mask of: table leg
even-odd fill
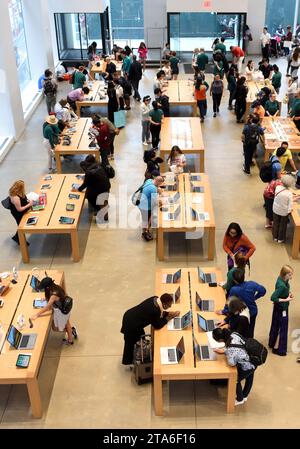
[[[80,260],[79,245],[78,234],[78,230],[74,230],[72,231],[71,232],[71,240],[72,254],[73,260],[74,262],[78,262]]]
[[[234,375],[230,375],[230,377],[228,379],[228,383],[227,402],[227,413],[233,413],[235,408],[236,387],[236,380],[237,382],[236,374]]]
[[[81,107],[79,102],[76,102],[76,112],[78,117],[80,118],[81,111]]]
[[[292,257],[293,259],[297,259],[299,255],[300,236],[300,228],[299,226],[295,226],[293,241],[292,248]]]
[[[56,165],[57,173],[60,174],[62,173],[62,166],[61,162],[60,153],[59,153],[55,151],[55,155]]]
[[[195,116],[196,118],[198,109],[197,103],[194,103],[193,106],[193,116]]]
[[[214,259],[215,243],[215,227],[210,227],[208,230],[208,260],[212,260]]]
[[[199,157],[200,171],[200,173],[204,173],[205,171],[204,155],[204,151],[202,151],[198,153]]]
[[[162,384],[162,380],[161,376],[155,375],[154,376],[154,383],[153,381],[154,389],[154,406],[155,414],[158,416],[163,416],[163,399]]]
[[[22,256],[22,259],[24,263],[29,263],[30,259],[29,256],[28,247],[27,245],[25,233],[22,231],[18,230],[18,234],[19,238],[20,248]]]
[[[38,382],[36,378],[30,378],[32,379],[27,379],[27,386],[32,412],[32,414],[34,418],[41,418],[42,416],[42,406],[39,387]]]
[[[165,260],[164,259],[164,239],[163,232],[161,228],[157,228],[157,240],[158,258],[161,261]]]

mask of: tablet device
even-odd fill
[[[67,217],[61,216],[59,220],[60,223],[63,224],[73,224],[75,220],[74,218]]]
[[[38,298],[40,299],[35,299],[33,302],[33,307],[36,308],[41,308],[46,307],[48,303],[46,299],[42,299]]]
[[[40,189],[41,190],[50,189],[51,188],[51,184],[43,184]]]
[[[80,186],[80,184],[74,183],[72,184],[72,188],[77,190]]]
[[[19,354],[16,362],[16,366],[22,368],[27,368],[29,365],[30,360],[31,356],[30,354]]]
[[[29,218],[28,219],[25,225],[26,226],[31,226],[36,224],[38,220],[38,217],[34,216]]]
[[[45,181],[52,180],[52,176],[50,175],[48,175],[44,177],[43,180]]]
[[[79,199],[80,197],[80,195],[79,194],[71,193],[70,193],[68,197],[70,198],[68,199]]]
[[[66,206],[66,210],[69,211],[74,211],[75,207],[75,204],[67,203]]]
[[[82,180],[84,179],[85,175],[77,174],[76,177],[77,179]]]

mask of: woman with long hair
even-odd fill
[[[234,267],[234,257],[236,253],[241,252],[246,259],[247,263],[249,263],[249,259],[255,251],[256,249],[255,245],[253,244],[243,232],[239,224],[232,222],[228,227],[224,237],[223,244],[223,249],[227,254],[227,258],[228,270]]]
[[[170,168],[173,172],[178,174],[183,172],[186,165],[186,160],[185,156],[180,148],[176,145],[172,147],[170,154],[167,160],[167,162]]]
[[[144,42],[141,42],[138,49],[139,58],[139,62],[143,65],[143,72],[145,72],[146,66],[146,62],[148,50]]]
[[[245,84],[246,80],[247,79],[243,76],[238,79],[236,88],[235,97],[236,100],[235,105],[236,119],[237,123],[243,123],[242,119],[245,113],[246,109],[246,100],[248,92],[248,89]]]
[[[108,99],[108,107],[107,105],[108,111],[108,118],[113,124],[114,122],[114,112],[117,112],[119,109],[119,103],[118,99],[114,82],[110,81],[108,81],[108,87],[107,91]]]
[[[19,225],[22,219],[24,214],[30,209],[34,202],[28,200],[25,193],[25,185],[23,180],[18,180],[13,184],[9,190],[9,196],[11,205],[10,210],[12,214],[16,221],[17,225]],[[11,238],[19,245],[19,241],[18,232]],[[26,245],[29,245],[28,241]]]

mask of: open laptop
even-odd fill
[[[195,186],[191,181],[191,191],[194,193],[204,193],[204,186]]]
[[[192,321],[192,313],[193,312],[189,311],[181,317],[176,317],[168,322],[167,326],[168,330],[180,330],[184,329],[190,325]]]
[[[177,345],[173,347],[161,347],[160,350],[161,360],[161,364],[178,364],[182,358],[185,352],[184,340],[183,337],[182,337]]]
[[[163,212],[162,217],[164,221],[167,220],[171,220],[173,221],[178,219],[180,215],[181,211],[181,206],[179,205],[175,211],[174,213],[167,212]]]
[[[198,271],[199,279],[200,280],[205,283],[215,283],[217,282],[216,278],[216,274],[214,273],[204,273],[203,270],[202,271],[200,267],[198,267]]]
[[[208,319],[208,320],[203,317],[202,315],[198,314],[198,324],[200,328],[206,332],[208,332],[212,331],[216,328],[218,323],[220,322],[220,320]]]
[[[175,183],[170,185],[171,184],[167,184],[165,187],[165,191],[177,191],[178,189],[178,182],[176,179]]]
[[[180,199],[180,194],[181,193],[177,192],[176,193],[174,196],[170,197],[167,198],[167,203],[170,204],[176,204]]]
[[[7,336],[7,340],[10,344],[12,346],[16,348],[17,349],[33,349],[37,338],[37,334],[23,334],[19,331],[12,325],[11,325],[8,332]]]
[[[209,213],[207,212],[199,212],[195,210],[195,209],[191,207],[191,215],[193,220],[200,221],[209,221]]]
[[[180,286],[179,286],[175,292],[176,293],[171,294],[171,295],[173,298],[173,302],[174,304],[177,303],[177,302],[180,298],[181,293]]]
[[[215,309],[214,300],[203,300],[198,293],[197,291],[196,294],[196,303],[200,310],[201,311],[206,311],[213,312]]]
[[[216,353],[215,353],[209,345],[199,345],[195,337],[193,340],[196,357],[202,361],[213,361],[217,359]]]
[[[196,175],[194,175],[190,174],[190,180],[191,182],[196,181],[201,181],[201,176],[199,175],[194,174]]]
[[[181,275],[181,269],[178,270],[178,271],[173,274],[163,274],[162,282],[165,283],[176,283],[180,281]]]
[[[40,282],[36,276],[32,275],[30,285],[32,287],[33,291],[38,292],[39,292],[39,288],[38,287]]]

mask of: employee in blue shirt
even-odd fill
[[[158,176],[154,179],[147,179],[143,185],[141,198],[138,206],[140,210],[142,217],[142,229],[143,227],[142,237],[147,241],[153,240],[153,237],[150,231],[152,213],[157,206],[158,202],[158,193],[162,193],[160,187],[164,182],[164,177]]]
[[[245,281],[245,273],[241,270],[235,270],[233,274],[233,280],[236,285],[230,289],[229,297],[235,296],[241,299],[247,306],[249,310],[250,316],[250,322],[249,337],[254,337],[254,331],[255,323],[258,311],[256,303],[256,300],[262,297],[266,294],[266,289],[261,285],[253,281]]]

